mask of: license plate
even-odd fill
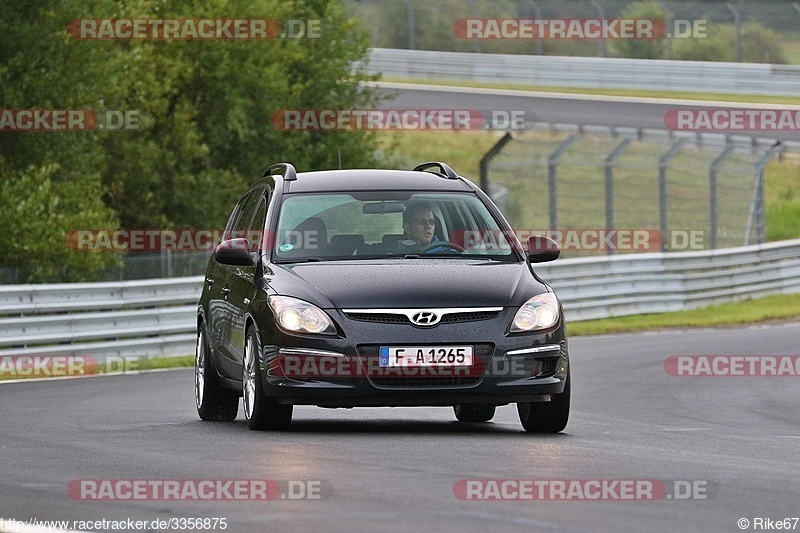
[[[381,346],[379,353],[379,367],[428,367],[451,366],[471,366],[473,362],[473,346],[433,346],[417,347],[401,346],[395,347]]]

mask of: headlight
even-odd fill
[[[334,334],[336,330],[331,320],[326,313],[314,305],[296,298],[281,296],[270,296],[268,300],[278,323],[281,328],[290,332],[321,334]]]
[[[551,328],[559,321],[559,303],[557,297],[552,293],[542,293],[528,300],[516,313],[511,326],[510,332],[519,332],[532,331]]]

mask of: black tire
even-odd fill
[[[211,355],[204,324],[199,324],[198,329],[195,364],[195,396],[197,411],[200,418],[206,421],[234,421],[237,415],[239,405],[238,394],[234,391],[222,387],[219,381],[211,359]]]
[[[518,403],[517,407],[520,420],[525,430],[530,433],[558,433],[564,430],[567,424],[569,416],[571,392],[571,379],[568,373],[563,393],[553,394],[551,402],[540,402]]]
[[[456,404],[454,407],[454,412],[457,419],[462,422],[488,422],[494,417],[496,409],[496,405],[478,404]]]
[[[279,431],[288,429],[291,423],[293,409],[292,405],[279,405],[274,398],[267,397],[264,391],[260,367],[257,356],[260,352],[260,341],[252,325],[247,331],[243,369],[243,399],[245,416],[249,428],[255,430]]]

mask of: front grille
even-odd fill
[[[411,323],[407,316],[398,314],[380,314],[358,313],[348,313],[345,315],[354,320],[379,323],[398,323],[409,324]]]
[[[381,369],[378,363],[379,345],[359,345],[357,350],[364,365],[370,369],[380,369],[376,372],[367,372],[367,376],[371,384],[377,388],[382,389],[465,388],[477,385],[482,380],[486,364],[490,361],[494,348],[493,344],[473,344],[474,364],[470,367],[451,367],[439,372],[446,375],[430,375],[437,372],[430,369],[418,370],[419,375],[395,375],[400,373],[400,369]]]
[[[412,324],[408,317],[404,314],[384,313],[360,313],[350,312],[345,315],[353,320],[378,323]],[[443,315],[439,324],[448,323],[457,323],[473,321],[487,320],[495,317],[499,315],[499,311],[470,312],[452,313]]]
[[[493,312],[470,312],[449,314],[442,317],[440,323],[452,323],[485,320],[490,319],[495,317],[499,314],[498,310]]]

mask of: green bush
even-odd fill
[[[346,14],[340,0],[247,0],[184,1],[180,0],[43,0],[7,4],[0,14],[0,109],[91,109],[101,116],[107,111],[139,112],[144,127],[136,131],[1,132],[0,144],[0,267],[15,267],[24,280],[42,282],[85,280],[119,261],[113,253],[72,252],[65,247],[64,236],[73,229],[221,228],[235,200],[269,164],[288,160],[301,171],[336,168],[338,150],[349,167],[376,166],[377,141],[373,133],[362,131],[322,132],[278,130],[271,122],[272,114],[281,109],[354,109],[375,107],[378,92],[360,83],[375,78],[366,74],[367,37]],[[67,21],[79,18],[265,18],[321,21],[320,38],[217,41],[75,40],[67,34]]]
[[[707,38],[698,38],[676,39],[674,43],[674,58],[684,60],[737,62],[737,47],[735,26],[730,24],[708,24]],[[743,62],[783,64],[787,62],[782,51],[779,37],[777,33],[758,22],[746,22],[741,27],[741,45]]]
[[[650,59],[660,59],[665,57],[667,45],[664,38],[650,40],[640,39],[610,41],[608,45],[609,53],[612,57]],[[665,20],[664,10],[656,0],[646,0],[644,1],[634,2],[623,11],[620,18],[627,19],[652,19]]]

